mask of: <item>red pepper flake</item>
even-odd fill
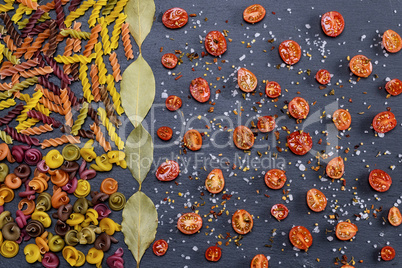
[[[175,80],[181,79],[180,78],[184,75],[180,75],[176,77]]]
[[[228,23],[228,20],[226,20],[225,23]]]
[[[192,71],[195,71],[194,67],[192,67]]]
[[[272,10],[272,14],[275,15],[276,13],[277,12],[273,12]]]
[[[194,13],[193,13],[188,16],[192,17],[194,17],[198,16]]]
[[[207,56],[206,55],[206,54],[203,50],[201,53],[201,57]]]
[[[233,195],[223,194],[222,197],[223,200],[230,200],[232,196]]]
[[[264,194],[265,197],[270,198],[270,196],[266,194]]]
[[[322,139],[320,138],[318,142],[318,144],[321,144],[322,143]]]
[[[349,102],[352,103],[352,99],[350,97]]]
[[[219,71],[223,68],[219,66],[218,69]]]
[[[275,49],[275,46],[272,46],[271,49],[271,51]]]
[[[160,50],[160,52],[163,52],[163,49],[165,48],[161,47]]]

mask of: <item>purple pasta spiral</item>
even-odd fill
[[[105,204],[101,203],[96,205],[95,204],[94,208],[98,213],[98,220],[100,220],[107,217],[111,214],[111,210]]]
[[[14,41],[14,43],[18,46],[20,46],[21,45],[23,40],[22,39],[20,35],[15,28],[14,24],[11,20],[10,16],[6,13],[2,13],[1,15],[0,13],[0,17],[4,22],[5,27],[7,31],[7,32]]]
[[[22,211],[21,210],[17,210],[16,212],[16,216],[15,221],[21,230],[23,228],[27,225],[27,220],[31,218],[31,215],[24,215]]]
[[[74,193],[77,187],[78,183],[78,181],[76,177],[74,177],[68,181],[67,184],[62,187],[62,191],[63,190],[70,194]]]
[[[54,0],[55,5],[56,17],[56,22],[58,25],[60,30],[64,29],[66,27],[64,23],[64,19],[65,15],[63,9],[61,0]]]
[[[114,254],[108,257],[106,261],[107,265],[111,268],[124,268],[124,260],[122,257],[124,252],[123,248],[118,248]]]
[[[46,21],[41,23],[35,26],[29,34],[30,35],[36,35],[43,32],[47,29],[48,29],[51,22],[52,21],[48,20]]]
[[[19,103],[19,104],[12,109],[12,110],[7,113],[7,115],[1,118],[0,119],[0,126],[7,125],[17,116],[19,115],[24,108],[23,105],[24,107],[23,103]]]
[[[21,232],[20,236],[15,242],[19,244],[21,244],[24,240],[25,242],[30,240],[31,239],[31,235],[30,237],[25,229],[21,229],[20,232]]]
[[[31,146],[23,145],[14,145],[11,150],[11,153],[16,161],[19,163],[23,162],[25,154],[26,151],[31,148]]]
[[[88,180],[94,178],[96,175],[96,171],[91,169],[86,169],[86,162],[87,161],[83,160],[79,169],[79,173],[80,179],[84,180]]]
[[[31,170],[29,166],[25,164],[21,164],[14,169],[14,174],[18,177],[24,182],[27,180],[31,173]]]
[[[75,11],[78,7],[79,6],[80,6],[82,0],[72,0],[68,9],[70,12]]]
[[[49,167],[46,165],[45,160],[42,160],[37,163],[37,168],[39,171],[39,172],[43,173],[47,173],[49,171]]]
[[[24,185],[25,185],[25,191],[21,192],[18,193],[19,197],[23,198],[27,198],[29,200],[34,200],[36,197],[36,193],[29,185],[29,181],[26,181]]]
[[[0,215],[3,211],[4,213],[4,206],[0,206]]]
[[[25,161],[27,164],[32,166],[37,165],[38,162],[42,160],[42,153],[38,149],[32,148],[33,149],[28,149],[25,153]]]
[[[41,16],[45,13],[42,9],[38,8],[35,12],[36,13],[32,14],[28,21],[28,22],[21,32],[22,32],[21,37],[24,38],[30,34],[32,30],[35,26],[35,25],[38,21]]]
[[[39,140],[37,138],[33,138],[29,136],[19,133],[13,128],[10,128],[8,125],[5,129],[5,132],[13,138],[14,140],[31,145],[39,146],[40,144]]]
[[[54,94],[59,95],[60,95],[60,87],[59,87],[53,83],[49,81],[42,76],[39,76],[38,79],[38,83],[42,85],[44,87],[48,89],[54,93]]]
[[[56,52],[57,46],[57,37],[58,33],[56,21],[52,20],[49,26],[50,31],[50,35],[48,39],[49,47],[45,54],[48,56],[54,56],[52,55]]]
[[[44,54],[44,58],[49,65],[53,70],[53,74],[54,74],[61,80],[65,83],[67,84],[71,84],[71,81],[74,80],[64,73],[63,69],[59,67],[57,63],[53,58],[54,57],[49,57],[45,55]]]
[[[49,124],[54,126],[56,128],[60,127],[60,126],[62,123],[49,116],[47,116],[42,113],[38,111],[31,110],[26,114],[30,117],[35,118],[41,121],[45,124]]]
[[[56,268],[59,266],[60,262],[58,257],[55,253],[51,252],[46,252],[43,257],[42,261],[42,265],[46,268]]]

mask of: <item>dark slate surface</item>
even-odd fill
[[[251,26],[242,20],[242,12],[252,2],[238,1],[170,1],[156,1],[156,17],[151,33],[143,44],[144,57],[153,69],[156,81],[155,103],[144,123],[155,138],[155,164],[141,188],[157,205],[160,223],[156,239],[169,239],[169,252],[163,257],[157,257],[147,249],[140,267],[248,267],[253,256],[261,253],[270,257],[270,267],[334,267],[333,261],[344,254],[350,259],[361,260],[355,267],[399,267],[400,253],[391,263],[378,262],[379,249],[388,243],[400,252],[402,248],[400,241],[401,229],[383,223],[381,216],[386,218],[388,209],[400,200],[399,156],[401,149],[399,142],[400,124],[383,138],[378,138],[370,127],[373,116],[390,106],[399,120],[402,114],[399,97],[386,98],[386,91],[377,89],[386,83],[386,78],[400,78],[400,54],[386,55],[380,45],[382,33],[389,28],[401,33],[399,14],[402,10],[400,1],[320,1],[281,1],[263,3],[268,13],[262,22]],[[310,103],[310,115],[298,128],[312,133],[315,150],[347,157],[345,177],[347,191],[341,191],[341,183],[318,179],[324,169],[317,172],[310,169],[318,164],[313,153],[299,158],[290,152],[281,152],[274,162],[270,156],[278,151],[274,147],[285,148],[286,134],[282,130],[278,144],[271,133],[266,141],[259,134],[249,155],[235,148],[231,142],[232,132],[222,131],[219,126],[231,129],[239,125],[247,125],[259,115],[279,115],[278,127],[286,126],[293,131],[297,123],[282,113],[283,106],[295,96],[305,97]],[[211,197],[203,187],[205,178],[211,169],[220,165],[216,158],[222,163],[229,161],[231,166],[222,169],[226,180],[225,192],[234,196],[226,203],[226,211],[217,219],[204,218],[204,226],[199,234],[187,236],[178,232],[175,225],[179,214],[192,211],[186,205],[197,202],[206,204],[197,208],[202,216],[208,214],[212,206],[217,205],[216,212],[222,209],[222,193]],[[199,39],[212,30],[227,30],[232,42],[228,42],[228,50],[214,65],[210,56],[190,62],[184,55],[183,64],[170,72],[161,66],[160,59],[164,53],[180,50],[189,54],[192,48],[199,56],[204,49]],[[246,209],[255,216],[253,232],[245,236],[238,248],[232,240],[228,246],[222,246],[223,255],[219,263],[208,263],[204,256],[205,249],[219,241],[226,242],[217,235],[235,234],[230,224],[231,215],[237,209]],[[243,98],[233,75],[237,67],[245,67],[254,72],[260,82],[256,93],[264,92],[263,80],[273,80],[281,83],[283,94],[276,104],[265,100],[265,96],[257,94]],[[300,62],[291,69],[274,67],[282,62],[277,51],[278,44],[287,39],[294,39],[301,45],[304,55],[308,52],[312,57],[303,56]],[[284,163],[289,184],[284,187],[292,196],[292,201],[282,201],[283,192],[270,190],[264,185],[263,172]],[[214,113],[207,112],[211,105],[198,103],[189,97],[188,88],[191,80],[201,76],[211,83],[212,101],[216,103]],[[345,31],[337,38],[325,37],[320,26],[320,15],[331,10],[337,10],[344,16],[346,23]],[[102,179],[110,176],[118,179],[121,190],[128,198],[139,188],[129,171],[116,168],[111,172],[100,174],[90,182],[93,189],[98,189]],[[166,29],[161,22],[162,13],[175,5],[197,15],[181,30]],[[308,253],[294,251],[288,240],[288,232],[293,225],[302,225],[312,231],[314,242]],[[173,159],[179,157],[182,173],[176,182],[162,183],[154,178],[155,167],[166,158]],[[373,75],[356,83],[356,76],[351,76],[346,58],[362,53],[373,60]],[[358,225],[359,231],[353,242],[338,241],[333,234],[335,223],[327,218],[336,211],[341,220],[349,219]],[[179,155],[182,150],[178,144],[187,127],[207,132],[202,150]],[[351,131],[338,134],[329,118],[319,119],[323,112],[330,114],[339,107],[350,109],[353,119]],[[367,182],[369,171],[374,168],[381,168],[393,177],[393,185],[387,193],[375,193]],[[328,206],[323,213],[312,213],[305,203],[305,193],[312,188],[322,189],[328,199]],[[184,103],[180,112],[172,113],[164,109],[165,93],[179,95]],[[314,77],[315,72],[323,67],[334,74],[331,85],[321,91]],[[291,212],[284,222],[277,222],[270,214],[270,207],[277,203],[285,203]],[[174,141],[164,143],[154,135],[158,127],[169,124],[174,130]],[[104,255],[109,256],[120,246],[124,247],[126,267],[134,267],[134,259],[123,242],[123,235],[119,233],[114,236],[121,241]],[[29,267],[24,259],[22,246],[19,255],[12,259],[0,258],[1,266]],[[372,213],[371,206],[384,208],[375,220],[371,213],[367,220],[356,221],[354,214],[362,213],[367,207]],[[118,58],[124,70],[128,65],[121,48]],[[5,207],[14,212],[19,197]],[[78,81],[71,88],[81,96],[81,86]],[[255,166],[246,172],[242,171],[253,158]],[[241,107],[245,110],[240,118],[232,111]],[[121,214],[114,212],[112,218],[121,223]],[[170,73],[180,73],[184,76],[176,81]],[[133,127],[129,126],[120,131],[128,135]],[[86,253],[90,247],[80,245],[79,249]],[[42,137],[60,136],[59,131]],[[335,89],[335,95],[325,96],[331,89]],[[360,204],[351,203],[353,198],[360,199]],[[68,266],[61,256],[61,267]],[[273,228],[277,232],[270,242]],[[308,68],[312,71],[310,77],[305,73]],[[257,151],[264,153],[260,160]],[[88,31],[88,25],[83,25],[83,30]],[[316,144],[321,137],[324,143]],[[233,162],[238,168],[232,171]],[[344,152],[346,148],[350,148],[348,155]],[[276,38],[272,44],[266,41]],[[84,128],[89,128],[89,119]],[[214,92],[221,89],[219,96]],[[262,102],[260,108],[255,102]],[[341,146],[339,152],[334,146]],[[38,262],[33,267],[42,266]],[[327,137],[322,131],[328,131]],[[163,53],[159,52],[163,45]]]

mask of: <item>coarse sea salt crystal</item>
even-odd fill
[[[194,250],[192,251],[198,251],[198,247],[196,246],[195,245],[192,249]]]
[[[332,242],[334,238],[332,236],[328,236],[327,239],[327,240],[331,242],[331,240]]]
[[[243,61],[246,57],[246,55],[244,54],[238,59],[241,61]]]
[[[301,171],[305,171],[306,169],[305,165],[301,164],[299,166],[299,170]]]

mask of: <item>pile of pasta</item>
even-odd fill
[[[121,98],[115,84],[121,80],[121,70],[116,51],[121,37],[126,60],[130,60],[134,58],[126,16],[122,11],[129,0],[54,0],[41,6],[34,0],[5,0],[5,4],[0,5],[0,19],[5,23],[0,26],[0,77],[4,82],[0,83],[0,110],[9,109],[8,114],[0,118],[0,126],[6,126],[0,132],[0,138],[10,145],[14,140],[33,146],[41,146],[41,148],[55,147],[66,143],[77,144],[81,143],[81,138],[95,139],[106,152],[111,151],[114,145],[119,151],[124,149],[124,142],[117,133],[116,129],[122,124],[119,118],[124,112],[121,103]],[[52,131],[58,127],[62,132],[54,138],[41,140],[34,136]],[[88,23],[91,32],[81,31],[81,23],[76,20],[83,16],[90,12]],[[72,83],[81,82],[82,91],[76,93],[70,88]],[[83,125],[89,117],[93,122],[88,129],[83,129]],[[24,93],[31,87],[35,88],[31,94]],[[54,114],[62,115],[63,120],[57,120]],[[108,30],[109,25],[114,25],[111,35]],[[15,127],[9,126],[14,120],[18,123]]]
[[[126,202],[125,196],[118,191],[118,182],[112,178],[107,178],[102,181],[99,191],[93,190],[89,181],[97,176],[97,171],[110,171],[114,165],[125,166],[124,153],[117,151],[111,151],[98,157],[92,146],[93,142],[88,141],[82,149],[73,144],[65,145],[61,153],[55,149],[49,151],[44,157],[39,149],[26,145],[15,145],[10,148],[5,142],[0,144],[0,208],[0,254],[5,257],[12,258],[18,254],[20,246],[23,242],[27,243],[23,249],[27,263],[41,262],[44,267],[49,268],[59,267],[60,259],[56,253],[60,252],[63,258],[72,266],[78,267],[86,263],[95,264],[100,267],[105,253],[111,248],[111,244],[119,242],[112,235],[121,230],[121,226],[110,218],[110,212],[122,210]],[[116,252],[107,258],[106,262],[110,268],[120,268],[124,266],[123,249],[119,247]],[[15,192],[23,186],[26,190],[17,192],[19,197],[18,210],[7,209],[7,203],[11,202],[17,194]],[[92,246],[86,255],[74,246],[87,244]],[[19,163],[12,173],[5,160],[10,163]],[[94,160],[89,170],[86,164]]]

